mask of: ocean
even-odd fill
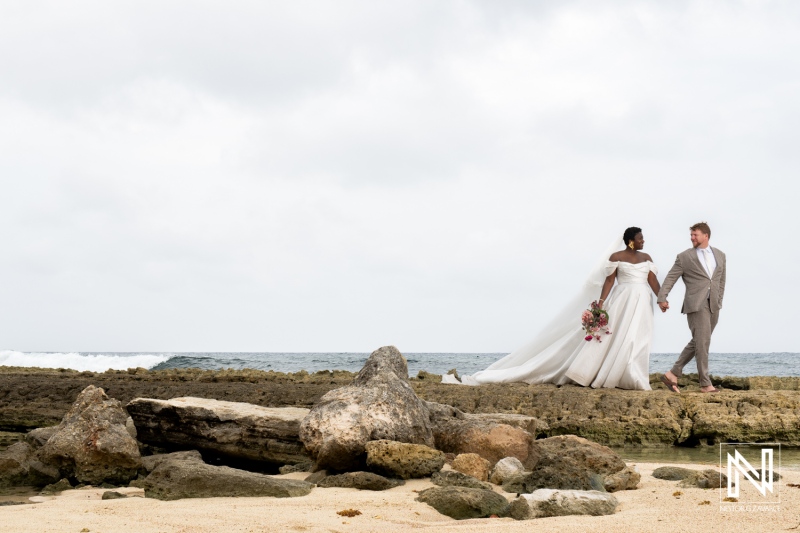
[[[0,366],[67,368],[82,371],[102,372],[109,369],[120,370],[138,367],[156,370],[175,368],[196,368],[209,370],[232,369],[253,369],[286,372],[330,370],[359,371],[370,353],[332,352],[319,353],[247,352],[141,352],[131,353],[109,352],[24,352],[0,349]],[[800,353],[711,353],[708,364],[714,376],[800,376]],[[409,375],[413,377],[421,370],[441,374],[455,367],[460,374],[470,374],[483,369],[507,354],[503,353],[404,353],[409,365]],[[650,372],[662,372],[670,368],[677,357],[675,353],[653,353],[650,359]],[[693,373],[695,364],[691,363],[685,371]]]

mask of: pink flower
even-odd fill
[[[586,342],[587,341],[591,341],[594,337],[591,335],[589,335],[585,337]]]

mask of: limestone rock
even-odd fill
[[[176,449],[194,449],[213,452],[231,459],[261,462],[273,465],[308,463],[310,459],[298,437],[300,423],[308,414],[310,410],[296,407],[271,408],[245,403],[222,401],[202,398],[182,397],[169,400],[138,398],[128,404],[127,409],[133,419],[141,441],[147,444]]]
[[[431,477],[431,482],[438,486],[454,486],[487,490],[493,490],[491,484],[479,480],[461,472],[451,470],[443,471],[445,470],[434,473]]]
[[[679,486],[689,488],[695,487],[705,489],[727,487],[728,478],[725,474],[712,469],[705,469],[707,470],[693,472],[693,473],[682,480],[679,484]]]
[[[162,461],[188,461],[203,462],[202,456],[199,451],[193,450],[189,450],[185,451],[147,456],[142,458],[142,470],[147,474],[151,473]]]
[[[524,520],[547,517],[574,515],[589,515],[596,516],[613,514],[618,506],[618,500],[611,494],[595,491],[539,489],[530,494],[522,494],[510,504],[510,515],[517,520]]]
[[[406,360],[394,346],[380,348],[372,353],[351,385],[332,390],[323,396],[301,423],[300,438],[317,463],[317,467],[343,471],[358,469],[364,464],[366,443],[377,440],[389,440],[435,447],[430,425],[430,413],[425,403],[418,398],[409,384]]]
[[[658,467],[653,471],[652,476],[658,479],[674,481],[679,481],[687,478],[697,471],[680,467],[670,466]]]
[[[612,450],[606,447],[573,435],[566,435],[537,440],[535,444],[541,455],[539,460],[531,470],[525,481],[526,492],[542,488],[569,490],[604,490],[603,477],[616,473],[626,468],[624,461]]]
[[[515,457],[524,463],[535,463],[538,458],[535,448],[532,448],[533,436],[526,430],[503,423],[499,423],[473,415],[462,419],[452,419],[433,425],[433,431],[437,449],[450,453],[460,454],[467,453],[475,453],[488,460],[491,466],[501,459],[508,457]]]
[[[116,491],[104,491],[101,497],[101,500],[123,499],[128,497],[127,495]]]
[[[524,466],[518,458],[514,457],[506,457],[496,463],[490,474],[489,481],[494,484],[501,485],[512,476],[525,472]]]
[[[328,476],[328,472],[325,470],[319,470],[312,473],[304,479],[306,482],[314,484],[319,484],[322,480]]]
[[[39,428],[32,430],[25,435],[25,441],[33,447],[37,449],[43,446],[57,430],[59,426],[51,426],[47,427]]]
[[[622,490],[632,490],[637,488],[639,483],[641,480],[641,474],[633,467],[627,466],[622,470],[615,473],[606,475],[604,478],[604,487],[607,492],[616,492]]]
[[[135,477],[141,464],[140,452],[136,441],[129,433],[126,427],[128,416],[122,408],[119,401],[107,397],[103,389],[90,385],[83,390],[54,433],[37,452],[37,456],[42,462],[56,466],[64,477],[75,478],[80,482],[97,485],[105,481],[113,483],[125,484]]]
[[[34,486],[39,487],[53,483],[60,479],[60,474],[57,468],[44,464],[36,458],[32,447],[26,442],[21,441],[12,445],[6,450],[0,453],[0,487],[27,486]]]
[[[482,481],[487,481],[489,472],[490,463],[479,455],[474,453],[465,453],[456,456],[451,466],[455,470]]]
[[[504,497],[493,491],[461,487],[433,487],[420,492],[417,500],[429,505],[442,514],[458,520],[474,518],[484,518],[493,515],[506,516],[509,508],[509,503]]]
[[[361,490],[382,491],[402,485],[405,482],[395,479],[391,479],[369,472],[350,472],[348,473],[328,476],[322,479],[317,485],[324,488],[338,487],[347,488],[353,488]]]
[[[66,490],[71,490],[73,487],[67,479],[62,479],[57,482],[46,486],[41,490],[41,494],[56,494]]]
[[[193,454],[166,454],[157,461],[149,475],[137,485],[144,489],[146,497],[164,500],[174,500],[186,498],[198,498],[244,496],[293,497],[307,495],[314,486],[304,481],[283,479],[223,466],[213,466],[204,463]]]
[[[410,444],[386,440],[368,441],[365,446],[367,466],[372,470],[394,477],[406,479],[426,477],[441,470],[445,462],[445,453],[420,444]]]
[[[285,465],[279,468],[280,474],[286,474],[300,472],[310,472],[313,470],[314,464],[310,462],[306,462],[293,465]]]

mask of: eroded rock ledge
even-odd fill
[[[652,375],[653,391],[596,390],[569,386],[510,384],[469,387],[440,384],[438,375],[421,373],[409,381],[416,394],[424,400],[452,405],[468,413],[508,413],[533,416],[545,423],[538,431],[537,437],[575,434],[606,445],[626,445],[661,446],[679,444],[712,444],[719,441],[748,442],[775,441],[794,446],[800,445],[800,378],[781,378],[763,377],[713,379],[714,384],[729,389],[715,396],[697,393],[696,376],[685,375],[681,383],[685,393],[680,396],[667,392]],[[137,397],[168,399],[185,396],[249,403],[266,407],[311,407],[328,391],[351,383],[356,374],[342,371],[290,374],[249,370],[233,371],[205,371],[193,369],[107,371],[103,373],[0,367],[0,431],[22,431],[58,424],[79,393],[89,384],[104,388],[108,394],[125,404]]]

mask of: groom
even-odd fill
[[[673,367],[659,378],[672,392],[680,393],[677,382],[682,373],[684,366],[694,357],[696,361],[701,391],[705,393],[715,393],[720,391],[711,384],[708,371],[708,357],[711,335],[717,323],[724,295],[726,276],[726,261],[725,254],[719,250],[709,246],[710,228],[704,221],[691,226],[690,238],[694,247],[678,254],[674,265],[667,275],[658,294],[658,304],[663,313],[669,309],[667,297],[678,278],[682,278],[686,289],[682,310],[687,317],[692,339],[683,350]]]

